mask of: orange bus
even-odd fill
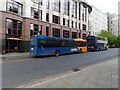
[[[87,40],[82,39],[80,38],[76,38],[78,39],[74,39],[77,43],[78,41],[78,47],[81,51],[82,52],[84,53],[87,52]]]

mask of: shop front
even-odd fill
[[[6,41],[6,52],[20,52],[20,44],[22,39],[18,38],[7,38]]]

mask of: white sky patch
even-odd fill
[[[116,13],[117,15],[118,11],[118,3],[120,0],[85,0],[91,5],[92,4],[93,5],[98,9],[104,13],[108,12],[112,13]]]

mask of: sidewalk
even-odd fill
[[[3,58],[1,59],[11,59],[18,58],[16,59],[21,58],[26,58],[30,57],[30,56],[29,52],[24,52],[26,53],[8,53],[1,55],[0,56],[1,57]]]
[[[51,79],[49,79],[45,81],[37,83],[30,85],[24,87],[27,88],[118,88],[118,59],[117,57],[115,58],[111,58],[111,60],[105,61],[95,64],[88,66],[81,70],[77,72],[74,72],[67,74]]]

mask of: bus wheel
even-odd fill
[[[60,53],[57,49],[55,52],[55,56],[59,56],[60,54]]]

